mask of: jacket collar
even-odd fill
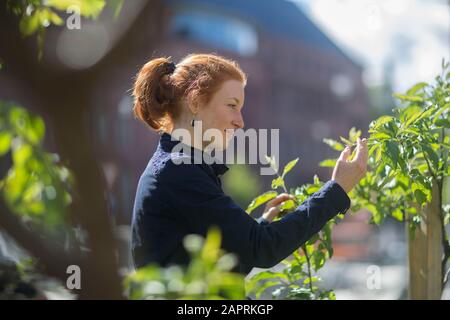
[[[211,158],[209,154],[204,152],[201,150],[191,146],[185,145],[187,150],[190,147],[191,151],[190,155],[193,161],[196,154],[198,156],[202,159],[202,164],[207,165],[211,168],[216,176],[219,177],[227,172],[230,169],[224,164],[219,162],[219,160],[215,158]],[[181,143],[180,141],[176,139],[167,132],[162,132],[160,139],[160,145],[162,149],[166,152],[172,152],[173,147]],[[210,163],[205,163],[203,160],[207,158],[211,159],[213,161],[207,161]]]

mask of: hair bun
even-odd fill
[[[171,62],[168,62],[165,66],[166,70],[165,74],[171,74],[175,71],[176,67],[175,63]]]

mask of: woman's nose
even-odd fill
[[[233,125],[237,128],[235,129],[243,129],[244,127],[244,121],[242,115],[239,115],[239,117],[233,121]]]

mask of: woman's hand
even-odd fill
[[[294,200],[295,202],[295,197],[286,193],[284,193],[279,195],[273,199],[267,202],[264,212],[262,216],[266,221],[271,222],[274,218],[278,216],[278,215],[281,211],[280,207],[281,207],[282,203],[288,200]]]
[[[351,148],[348,146],[343,150],[337,162],[332,175],[332,180],[334,180],[348,193],[352,190],[355,185],[363,178],[367,171],[368,152],[367,147],[367,139],[363,139],[357,138],[356,154],[353,160],[347,161],[351,153]]]

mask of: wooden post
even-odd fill
[[[434,300],[441,299],[442,292],[441,271],[442,249],[442,234],[439,203],[440,203],[440,196],[437,182],[433,180],[432,191],[432,201],[422,209],[418,208],[422,217],[420,226],[416,228],[414,235],[409,232],[407,227],[409,259],[409,298],[415,300],[419,299]]]

